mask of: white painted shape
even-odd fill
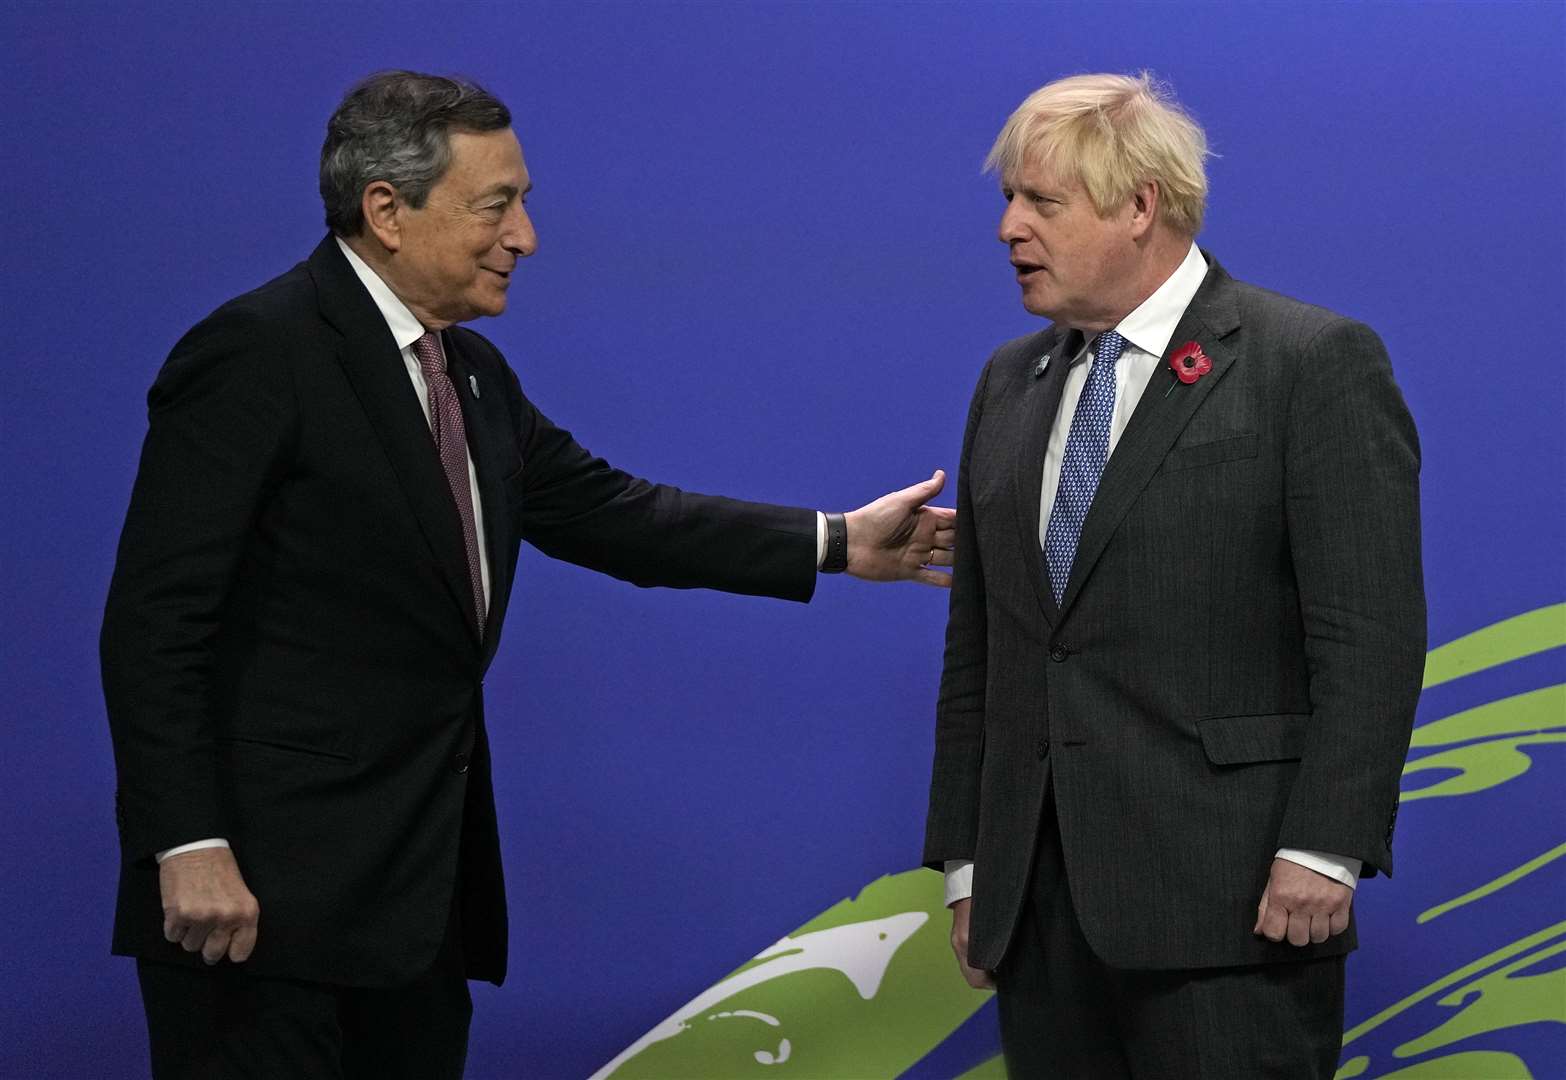
[[[775,1027],[780,1026],[780,1021],[771,1015],[751,1010],[735,1010],[731,1011],[720,1012],[708,1017],[708,1020],[738,1017],[756,1019]]]
[[[755,1060],[762,1065],[782,1064],[788,1061],[791,1053],[791,1043],[787,1038],[783,1038],[780,1043],[778,1051],[776,1055],[764,1050],[759,1050],[754,1053]]]
[[[879,919],[849,924],[782,939],[753,958],[760,962],[710,987],[630,1045],[589,1079],[606,1080],[621,1066],[652,1045],[677,1035],[690,1028],[689,1020],[703,1014],[742,991],[800,971],[820,969],[836,970],[848,978],[863,999],[873,999],[897,950],[930,918],[927,912],[907,912]]]

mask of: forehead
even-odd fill
[[[1081,185],[1074,178],[1064,175],[1062,170],[1047,162],[1039,154],[1031,153],[1026,155],[1017,163],[1003,170],[1001,176],[1002,184],[1008,188],[1060,192],[1072,190]]]
[[[526,190],[531,182],[519,142],[513,131],[508,129],[486,132],[454,131],[449,136],[451,160],[446,172],[437,184],[469,192],[498,188],[511,188],[517,191]]]

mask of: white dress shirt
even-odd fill
[[[1115,404],[1109,437],[1109,451],[1112,455],[1136,407],[1158,368],[1179,322],[1204,279],[1208,267],[1194,242],[1179,267],[1142,303],[1114,328],[1126,341],[1115,371]],[[1038,532],[1040,547],[1044,547],[1048,521],[1054,504],[1070,423],[1054,423],[1045,453]],[[1276,855],[1328,876],[1352,888],[1356,888],[1361,860],[1320,852],[1281,848]],[[1058,417],[1073,417],[1089,372],[1096,360],[1092,350],[1095,338],[1089,338],[1080,352],[1069,360],[1071,367],[1063,387]],[[947,905],[972,895],[972,861],[952,859],[945,864]]]
[[[336,242],[384,318],[398,348],[427,424],[431,423],[429,390],[420,364],[412,345],[428,331],[382,279],[339,237]],[[481,580],[486,610],[491,606],[489,561],[485,543],[484,515],[477,483],[476,469],[469,448],[467,458],[467,466],[480,566]],[[441,334],[436,334],[435,339],[444,354],[444,344]]]

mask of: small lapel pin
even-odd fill
[[[468,380],[473,397],[476,399],[480,397],[480,393],[476,375],[470,374]]]
[[[1051,359],[1050,355],[1047,354],[1039,360],[1035,366],[1033,374],[1035,378],[1042,377],[1046,372]]]

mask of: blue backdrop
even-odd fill
[[[0,835],[0,1076],[140,1075],[146,1045],[131,963],[106,955],[114,879],[113,774],[96,668],[96,631],[145,421],[143,394],[173,341],[211,308],[301,260],[323,232],[314,171],[325,119],[351,81],[385,66],[470,74],[510,103],[532,174],[540,252],[520,268],[507,315],[478,326],[506,352],[535,402],[619,466],[696,489],[844,510],[956,462],[969,392],[992,346],[1041,325],[1022,311],[996,228],[1002,201],[978,165],[1008,111],[1042,82],[1073,71],[1154,69],[1205,124],[1215,151],[1205,245],[1235,275],[1366,320],[1383,335],[1424,441],[1425,557],[1432,646],[1566,600],[1566,392],[1561,343],[1566,340],[1566,10],[1559,3],[1382,5],[928,4],[79,4],[12,1],[0,14],[5,143],[3,471],[4,709]],[[941,593],[826,580],[809,607],[701,594],[642,592],[524,551],[507,642],[486,684],[513,919],[512,980],[475,988],[472,1076],[583,1077],[755,952],[919,856],[944,610]],[[1428,753],[1452,755],[1409,775],[1396,881],[1371,880],[1358,899],[1364,946],[1351,962],[1345,1075],[1379,1075],[1453,1053],[1468,1070],[1403,1075],[1558,1075],[1566,1066],[1561,793],[1566,609],[1552,608],[1443,655],[1453,672],[1427,693],[1421,712]],[[989,1007],[936,1046],[908,1076],[955,1076],[995,1053]]]

